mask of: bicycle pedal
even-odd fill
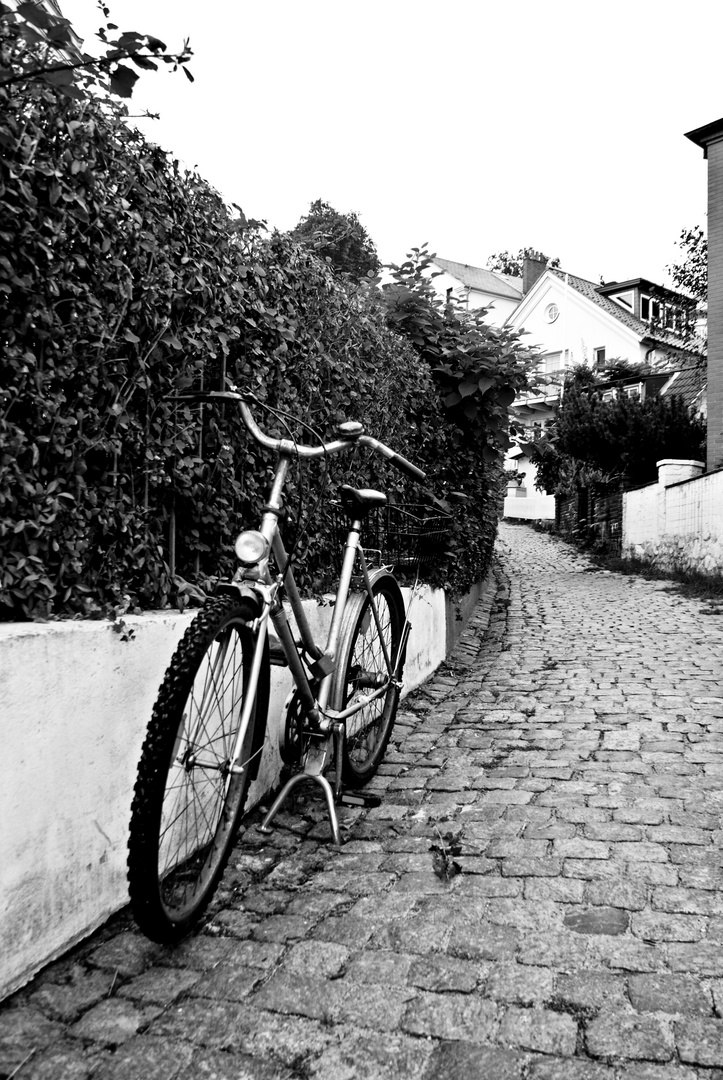
[[[375,808],[381,805],[381,797],[375,795],[344,791],[340,793],[336,800],[337,804],[349,806],[359,807],[367,809]]]

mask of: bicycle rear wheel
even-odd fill
[[[208,603],[189,627],[174,654],[161,685],[142,751],[131,814],[128,861],[129,890],[133,912],[140,929],[154,941],[171,942],[182,936],[206,909],[227,863],[250,781],[256,774],[263,741],[269,694],[269,649],[266,641],[257,687],[248,684],[257,635],[250,628],[256,614],[250,602],[231,597],[221,597]],[[252,692],[256,698],[238,762],[243,771],[231,774],[229,766],[244,701]]]
[[[386,691],[347,720],[344,759],[341,766],[343,781],[351,787],[361,787],[375,774],[383,758],[394,725],[399,697],[399,689],[390,679],[397,663],[404,622],[404,605],[400,589],[392,575],[379,571],[372,579],[372,592],[379,617],[379,626],[375,620],[369,596],[364,592],[350,597],[342,625],[340,640],[339,659],[331,694],[332,707],[342,711],[387,683]]]

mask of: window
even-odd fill
[[[624,392],[629,399],[640,400],[642,399],[642,384],[638,384],[626,387]]]
[[[601,368],[605,366],[606,356],[606,347],[598,347],[593,350],[594,368]]]
[[[562,352],[547,353],[544,358],[544,372],[548,374],[559,371],[562,367]]]
[[[546,307],[545,312],[545,317],[549,323],[553,323],[559,317],[560,311],[558,305],[553,302]]]
[[[680,307],[675,304],[666,303],[653,299],[646,295],[641,294],[641,320],[658,323],[669,329],[682,329],[683,323],[683,316]]]
[[[602,401],[606,403],[611,402],[615,400],[617,396],[617,389],[610,389],[602,392]]]
[[[630,291],[609,297],[628,311],[633,312],[634,310],[634,291]]]

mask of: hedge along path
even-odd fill
[[[97,616],[184,602],[186,578],[204,586],[229,569],[226,553],[240,522],[255,518],[267,484],[267,464],[228,409],[179,410],[170,397],[181,388],[237,383],[326,433],[339,419],[356,419],[429,470],[436,493],[460,490],[468,497],[449,534],[449,559],[435,570],[435,583],[462,589],[483,573],[489,559],[497,515],[498,452],[488,444],[483,425],[499,426],[508,393],[525,382],[526,353],[508,337],[494,335],[435,303],[420,278],[421,254],[399,268],[392,290],[384,294],[373,281],[353,283],[292,239],[233,218],[217,192],[127,125],[123,107],[85,93],[70,98],[45,81],[19,81],[0,86],[1,204],[0,315],[3,379],[0,394],[0,618],[14,619],[69,615]],[[308,594],[326,587],[328,521],[313,506],[321,478],[312,469],[297,509],[306,565],[299,584]],[[333,480],[383,485],[395,499],[405,495],[404,483],[386,476],[383,465],[358,460],[334,470]],[[0,19],[0,42],[12,65],[20,47],[16,26]]]

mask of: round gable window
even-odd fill
[[[545,316],[548,322],[553,323],[558,317],[560,313],[559,307],[556,304],[552,303],[546,307],[545,312]]]

